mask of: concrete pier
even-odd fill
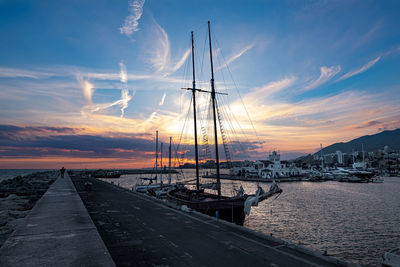
[[[84,180],[77,176],[73,180],[79,193],[100,233],[117,266],[350,266],[345,262],[334,258],[323,256],[321,253],[304,248],[225,222],[194,212],[190,213],[181,211],[167,205],[161,201],[94,179],[89,179],[93,184],[92,190],[88,192],[84,190]]]
[[[13,233],[0,249],[0,266],[116,266],[110,255],[77,192],[67,173],[64,178],[59,177],[37,203],[23,222]]]

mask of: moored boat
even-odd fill
[[[185,205],[190,208],[204,213],[213,216],[242,225],[244,221],[246,214],[249,214],[251,206],[256,206],[259,202],[282,192],[278,185],[274,183],[268,192],[264,192],[261,187],[258,187],[256,194],[250,195],[244,194],[242,187],[235,196],[225,196],[221,195],[220,169],[219,161],[218,144],[216,102],[214,80],[211,37],[210,22],[208,22],[208,34],[210,55],[211,71],[211,92],[205,91],[200,89],[196,89],[194,55],[194,46],[193,31],[191,35],[192,39],[192,57],[193,79],[193,88],[183,88],[192,91],[192,97],[194,120],[195,161],[196,163],[196,189],[189,189],[185,187],[171,190],[167,192],[168,199],[175,202],[180,205]],[[197,134],[196,105],[196,92],[204,92],[211,93],[214,136],[216,163],[216,186],[217,194],[210,193],[200,188],[199,173],[198,151]]]

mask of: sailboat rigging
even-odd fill
[[[216,92],[215,87],[211,35],[210,23],[208,20],[208,31],[209,47],[211,70],[211,91],[208,91],[196,88],[194,54],[194,41],[193,32],[191,32],[192,69],[193,77],[192,88],[181,88],[192,91],[194,123],[195,158],[196,164],[196,189],[190,189],[182,187],[171,190],[167,193],[168,199],[177,203],[210,215],[218,217],[242,225],[244,221],[246,213],[248,214],[252,205],[256,205],[261,201],[266,199],[273,195],[283,192],[274,182],[268,192],[265,192],[258,186],[257,194],[251,195],[244,194],[243,190],[239,190],[238,195],[231,197],[221,195],[220,169],[218,145],[217,116],[217,107],[216,94],[224,94]],[[206,192],[200,187],[199,172],[197,130],[196,101],[196,92],[205,92],[211,94],[214,135],[216,167],[216,185],[217,195]]]

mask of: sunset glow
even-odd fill
[[[231,142],[238,140],[243,143],[251,159],[264,159],[272,149],[280,150],[283,160],[316,152],[321,144],[325,146],[338,142],[345,142],[357,137],[400,128],[400,33],[398,29],[400,5],[397,1],[303,1],[296,3],[281,1],[258,1],[250,3],[243,1],[126,1],[108,2],[88,1],[72,3],[68,1],[1,1],[0,6],[0,97],[0,168],[130,168],[152,167],[154,163],[155,133],[157,129],[166,150],[171,135],[176,146],[184,132],[180,145],[186,149],[193,148],[193,117],[185,118],[191,114],[190,92],[180,88],[192,87],[191,74],[190,32],[194,30],[195,40],[197,87],[209,91],[209,61],[204,52],[207,20],[211,20],[215,42],[214,50],[216,90],[227,94],[218,96],[222,111],[233,117],[225,125]],[[209,95],[202,92],[197,99],[200,118],[207,119]]]

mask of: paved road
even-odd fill
[[[146,196],[131,192],[103,182],[92,179],[93,187],[91,192],[84,192],[82,179],[76,177],[73,181],[100,234],[117,266],[338,266],[322,258],[302,253],[278,242],[270,241],[253,234],[200,215],[182,212],[155,201]]]

